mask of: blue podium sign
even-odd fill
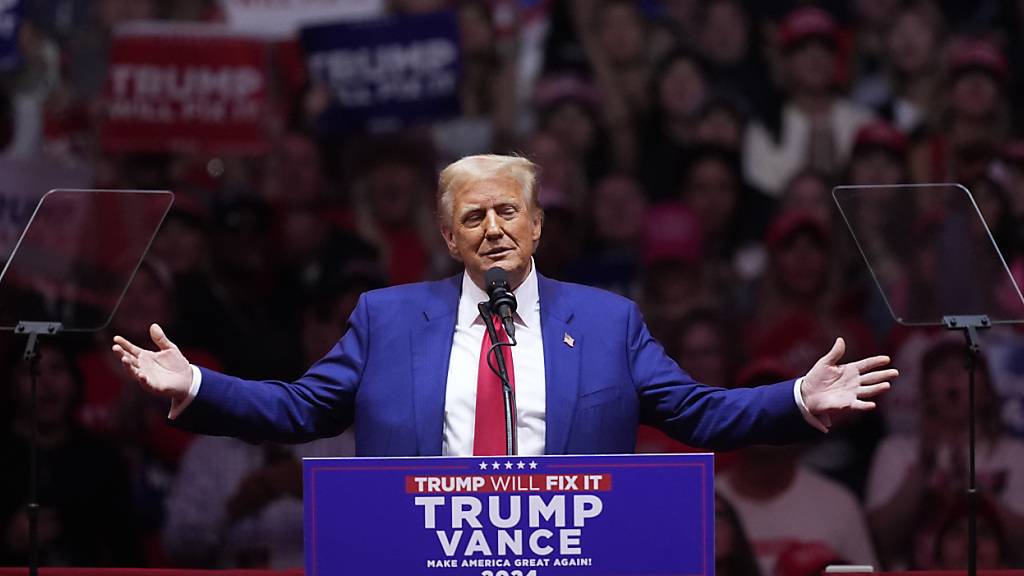
[[[364,575],[568,576],[581,575],[713,576],[714,570],[713,537],[714,533],[713,456],[709,454],[431,458],[337,458],[304,459],[305,544],[307,576]]]

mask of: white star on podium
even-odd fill
[[[496,470],[500,468],[500,463],[496,461],[495,460],[492,464],[492,469]]]
[[[517,463],[517,468],[521,470],[525,468],[526,466],[527,465],[523,462],[521,461]]]
[[[488,466],[489,465],[485,462],[481,462],[479,466],[481,470],[486,470]]]
[[[505,463],[505,468],[508,469],[512,469],[513,467],[513,463],[509,461]]]
[[[537,469],[538,466],[536,462],[535,461],[531,461],[529,464],[530,470]]]

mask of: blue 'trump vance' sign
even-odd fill
[[[306,574],[310,576],[362,575],[589,576],[645,575],[714,576],[714,533],[713,456],[709,454],[650,455],[432,458],[329,458],[304,460]]]

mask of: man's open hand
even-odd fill
[[[113,351],[118,354],[125,369],[149,392],[178,401],[184,400],[188,395],[192,379],[192,371],[189,363],[175,344],[168,339],[159,325],[153,324],[150,328],[150,335],[158,351],[145,350],[131,343],[121,336],[114,336]]]
[[[838,337],[833,348],[815,364],[803,379],[800,390],[805,404],[809,412],[820,420],[827,426],[831,425],[831,415],[849,411],[866,411],[874,409],[876,405],[873,401],[865,400],[878,396],[889,389],[891,381],[899,375],[896,369],[881,369],[890,363],[889,356],[876,356],[845,364],[839,364],[846,350],[844,339]]]

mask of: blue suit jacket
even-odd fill
[[[393,287],[364,293],[351,316],[347,332],[334,348],[295,382],[247,381],[204,369],[199,394],[173,423],[192,431],[257,440],[297,442],[340,433],[354,423],[358,455],[372,456],[441,455],[445,390],[461,285],[461,275],[444,280]],[[673,362],[649,333],[637,306],[629,300],[598,289],[551,280],[538,275],[546,386],[546,452],[552,454],[627,453],[634,450],[638,422],[652,424],[687,444],[713,449],[726,449],[752,443],[783,443],[808,437],[816,433],[804,420],[793,398],[793,381],[748,389],[727,390],[698,384]],[[572,347],[563,342],[567,333],[575,340]]]

